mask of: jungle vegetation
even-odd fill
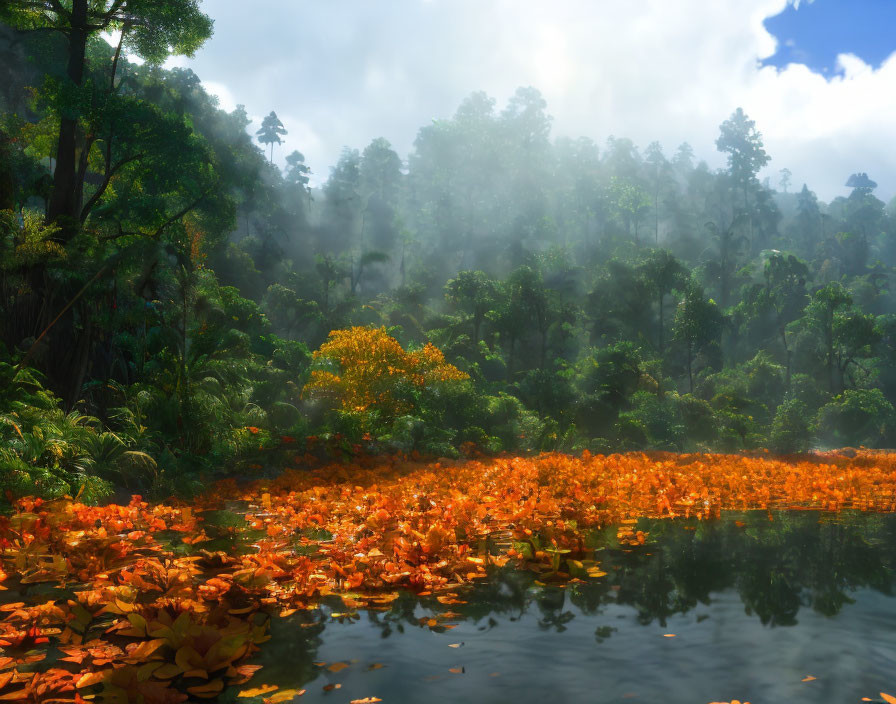
[[[769,160],[759,127],[736,105],[720,126],[716,143],[728,166],[714,171],[685,143],[669,154],[657,142],[639,146],[625,138],[553,138],[547,103],[536,89],[522,86],[504,106],[482,92],[472,93],[450,116],[419,128],[412,152],[402,157],[384,138],[345,149],[335,167],[312,188],[312,172],[273,110],[257,130],[242,107],[224,112],[191,70],[160,67],[167,55],[194,53],[210,35],[213,25],[194,2],[102,2],[37,3],[14,0],[0,8],[0,315],[0,489],[7,494],[78,495],[95,501],[118,489],[157,495],[194,492],[213,473],[251,476],[299,459],[395,451],[450,458],[461,452],[512,453],[646,450],[792,453],[843,446],[893,447],[896,436],[896,319],[893,288],[896,259],[896,202],[883,203],[867,173],[843,174],[844,193],[826,204],[782,169],[774,180],[758,178]],[[286,170],[273,161],[287,143]]]

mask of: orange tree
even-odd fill
[[[353,327],[330,332],[328,339],[314,354],[314,368],[304,390],[306,397],[329,400],[344,414],[359,414],[389,422],[401,416],[426,414],[433,409],[433,400],[463,386],[470,376],[445,360],[443,352],[430,343],[419,350],[408,351],[382,327]]]

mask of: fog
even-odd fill
[[[778,40],[766,31],[762,21],[785,10],[787,0],[647,1],[621,3],[562,0],[554,3],[465,0],[399,0],[387,3],[314,3],[268,0],[250,13],[236,0],[216,0],[205,8],[215,20],[215,34],[193,59],[173,58],[168,65],[190,66],[228,110],[245,103],[256,129],[262,116],[275,109],[290,133],[279,163],[292,147],[303,152],[312,166],[314,183],[322,183],[345,145],[359,146],[383,135],[405,159],[420,126],[449,117],[464,97],[481,89],[503,104],[519,86],[535,86],[546,98],[557,138],[586,136],[602,144],[610,135],[629,138],[642,147],[656,140],[669,152],[686,140],[713,169],[725,163],[714,147],[716,127],[739,105],[756,121],[772,159],[760,178],[789,167],[797,184],[808,183],[825,200],[843,194],[846,175],[861,170],[874,176],[886,201],[896,192],[896,154],[877,145],[896,140],[896,124],[889,117],[896,107],[896,62],[891,55],[881,66],[870,66],[853,54],[840,57],[840,70],[826,76],[798,63],[779,69],[759,63],[776,53]]]

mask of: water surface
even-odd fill
[[[896,691],[896,601],[893,597],[896,556],[896,515],[795,512],[728,514],[720,521],[642,520],[635,528],[650,532],[647,545],[631,548],[618,545],[614,528],[592,534],[589,541],[608,576],[562,587],[538,585],[536,573],[508,569],[494,570],[456,605],[405,593],[386,610],[347,612],[338,598],[313,611],[273,620],[270,640],[253,661],[265,666],[252,681],[308,690],[299,702],[344,702],[374,695],[388,703],[656,702],[690,704],[738,699],[754,703],[836,704]],[[221,699],[245,702],[232,691]],[[326,692],[325,685],[342,685]]]

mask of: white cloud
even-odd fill
[[[239,102],[233,95],[230,89],[226,84],[215,81],[207,81],[203,81],[203,86],[208,93],[214,96],[218,99],[218,104],[220,108],[228,112],[232,112],[237,106]]]
[[[193,68],[226,106],[244,102],[251,114],[263,115],[275,109],[289,131],[280,159],[295,148],[304,153],[319,179],[324,178],[345,144],[362,149],[374,137],[386,136],[405,157],[418,130],[433,118],[450,116],[465,96],[483,89],[503,103],[519,85],[534,85],[544,93],[554,120],[554,135],[589,136],[601,143],[610,135],[631,137],[641,148],[656,138],[670,151],[686,140],[714,167],[724,164],[714,145],[720,123],[739,105],[757,122],[773,160],[767,172],[789,167],[796,187],[805,181],[825,199],[846,192],[842,184],[853,171],[866,171],[880,183],[879,195],[889,197],[896,191],[896,151],[880,147],[896,142],[896,56],[875,71],[855,56],[840,56],[841,73],[828,80],[796,64],[780,70],[759,66],[759,60],[774,53],[777,41],[763,28],[762,20],[784,9],[791,0],[630,0],[624,3],[607,0],[397,0],[386,2],[297,3],[293,0],[267,0],[262,10],[234,0],[215,0],[204,5],[215,20],[216,35],[193,59],[176,61]]]

